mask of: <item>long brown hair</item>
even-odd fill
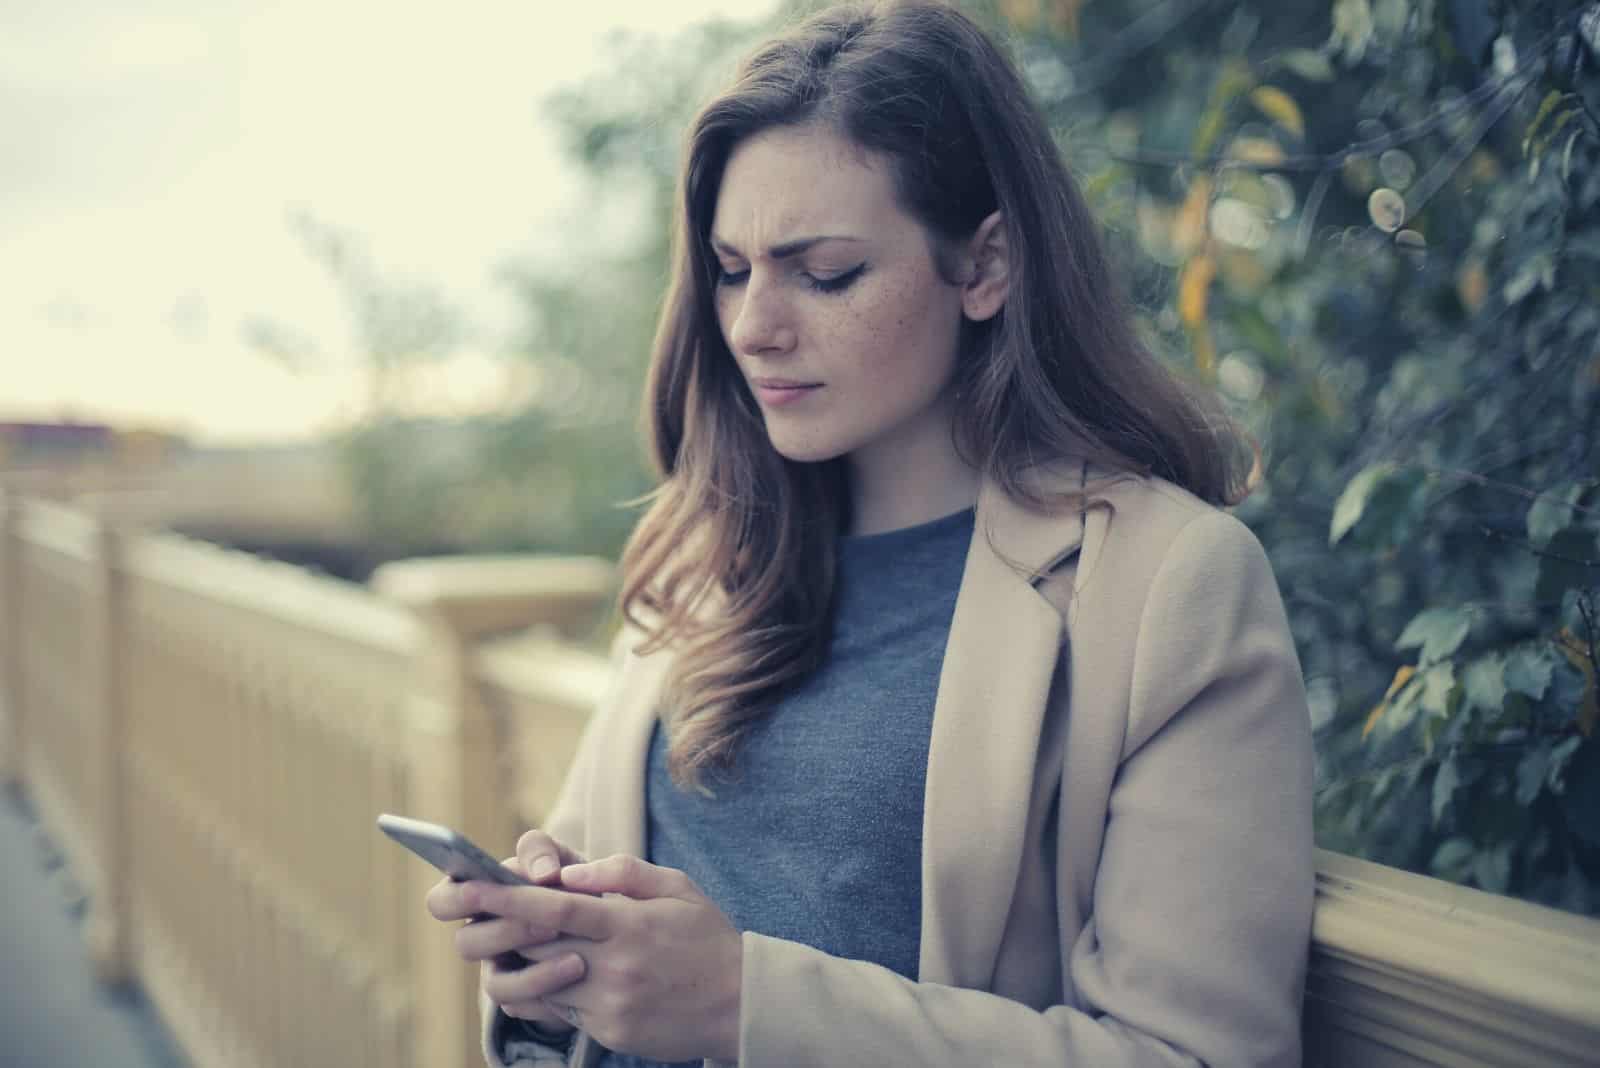
[[[916,1],[828,8],[760,47],[745,61],[732,85],[705,106],[691,126],[674,228],[673,273],[654,344],[645,398],[647,432],[662,482],[623,553],[622,613],[651,634],[644,651],[669,644],[675,651],[664,692],[670,770],[679,783],[702,785],[704,771],[730,766],[745,733],[782,693],[816,669],[827,653],[835,576],[835,539],[849,517],[843,461],[793,463],[769,445],[761,415],[724,341],[713,302],[718,266],[708,240],[723,171],[736,145],[763,129],[819,123],[888,161],[901,203],[945,249],[968,237],[991,212],[1002,213],[1010,249],[1010,288],[1004,311],[985,324],[966,323],[955,378],[957,446],[965,458],[1007,492],[1038,507],[1046,505],[1020,476],[1033,463],[1073,456],[1109,470],[1155,474],[1217,504],[1242,496],[1234,451],[1216,408],[1181,385],[1136,339],[1126,303],[1113,281],[1094,221],[1014,67],[975,24],[945,3]]]

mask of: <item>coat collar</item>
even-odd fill
[[[1078,506],[1036,509],[1010,496],[995,480],[986,477],[981,481],[976,511],[978,533],[985,533],[995,556],[1014,565],[1020,577],[1035,582],[1077,551],[1084,536],[1085,510]],[[1062,460],[1030,468],[1021,475],[1023,482],[1047,499],[1083,490],[1089,471],[1079,460]]]

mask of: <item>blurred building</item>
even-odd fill
[[[189,446],[182,435],[148,428],[118,428],[102,423],[74,422],[0,421],[0,471],[62,471],[108,467],[138,469],[167,463]]]

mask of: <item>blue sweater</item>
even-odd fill
[[[713,798],[677,788],[667,774],[667,734],[659,723],[651,744],[646,781],[648,860],[685,871],[738,928],[811,945],[838,957],[871,961],[914,980],[917,974],[920,942],[922,821],[927,754],[940,671],[974,520],[971,508],[928,523],[882,534],[842,537],[833,637],[825,664],[778,702],[745,739],[732,771],[707,777]],[[612,1053],[602,1061],[603,1068],[658,1068],[660,1063]]]

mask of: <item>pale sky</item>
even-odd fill
[[[619,27],[661,35],[710,15],[753,16],[771,11],[773,0],[607,0],[588,4],[534,0],[474,0],[448,5],[369,0],[152,0],[0,0],[0,420],[74,417],[177,430],[204,442],[304,438],[352,417],[362,390],[353,370],[290,371],[243,341],[242,324],[263,316],[304,331],[331,367],[352,367],[350,317],[331,278],[287,224],[296,210],[357,236],[385,275],[437,288],[489,339],[439,378],[442,405],[465,407],[500,388],[494,341],[514,319],[494,275],[497,264],[570,239],[579,192],[540,116],[545,93],[594,72],[607,55],[604,36]]]

